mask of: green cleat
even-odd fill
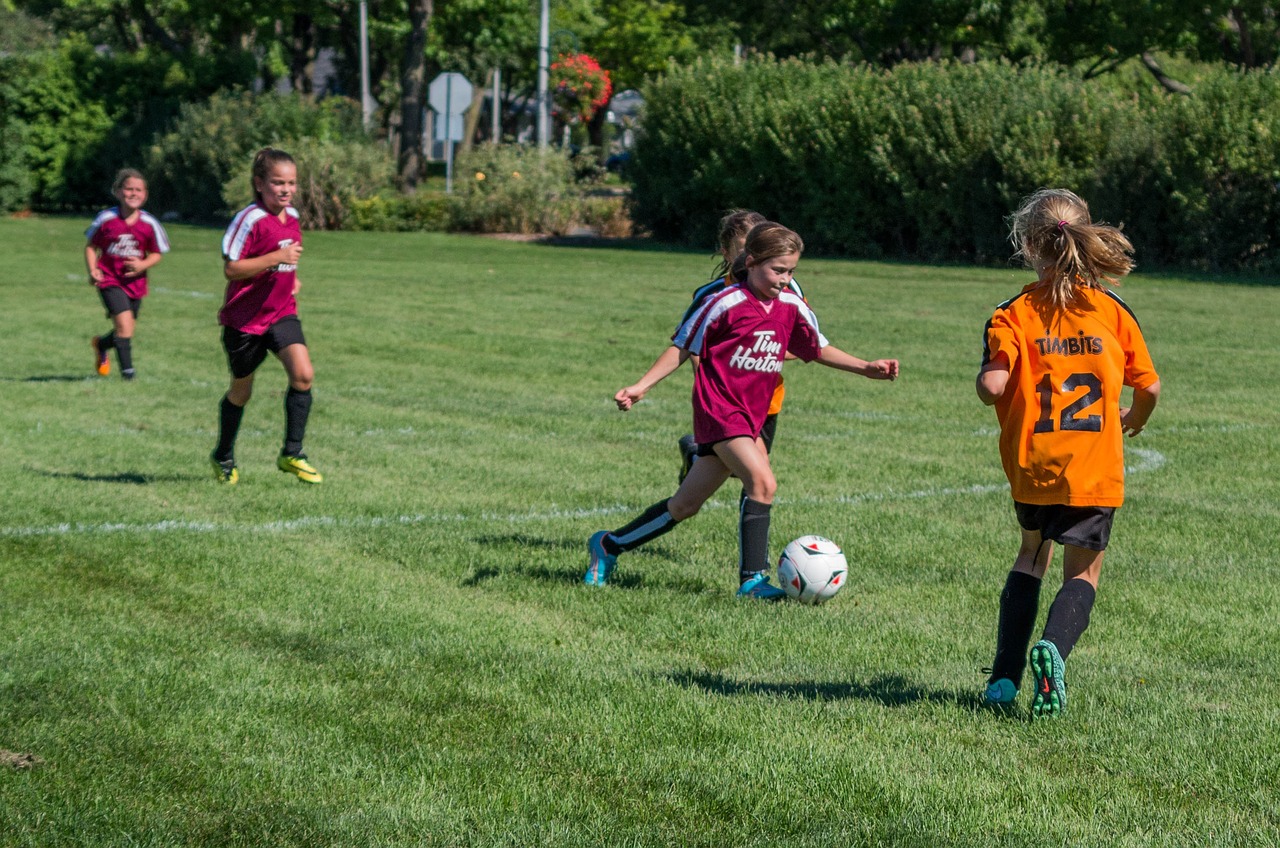
[[[1065,713],[1066,699],[1064,676],[1064,663],[1056,647],[1052,642],[1041,640],[1032,647],[1030,654],[1030,664],[1035,686],[1035,693],[1032,704],[1032,717],[1056,717]]]
[[[295,475],[300,481],[312,484],[318,484],[322,482],[322,475],[308,461],[305,455],[290,456],[282,454],[278,457],[277,466],[281,471]]]
[[[213,469],[215,478],[220,483],[227,485],[234,485],[238,482],[239,476],[237,467],[234,459],[229,459],[225,461],[218,460],[215,455],[211,454],[210,459]]]

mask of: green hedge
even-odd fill
[[[1096,218],[1125,225],[1143,265],[1255,270],[1280,266],[1280,202],[1275,185],[1280,177],[1280,75],[1205,69],[1189,98],[1150,90],[1126,91],[1113,82],[1085,82],[1065,71],[1000,63],[903,65],[889,72],[856,66],[763,60],[736,65],[710,61],[675,69],[650,84],[634,164],[634,217],[661,238],[702,245],[713,243],[715,222],[727,207],[751,207],[798,230],[813,249],[830,254],[996,262],[1009,256],[1004,219],[1023,197],[1041,186],[1068,186],[1089,199]]]

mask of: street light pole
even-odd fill
[[[550,100],[549,91],[549,43],[550,39],[549,28],[549,0],[541,0],[540,18],[537,87],[538,110],[537,115],[537,142],[540,150],[545,150],[548,144]]]
[[[366,130],[370,127],[373,111],[373,102],[370,85],[367,0],[360,0],[359,7],[360,66],[361,84],[361,98],[363,125]]]

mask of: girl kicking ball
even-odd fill
[[[761,434],[786,354],[875,379],[895,380],[899,372],[898,360],[863,361],[831,346],[819,331],[816,317],[800,297],[787,290],[804,247],[799,235],[775,222],[764,222],[753,227],[747,236],[740,273],[735,273],[736,283],[711,296],[681,325],[674,339],[679,347],[700,358],[693,389],[693,421],[699,456],[673,496],[656,503],[620,529],[596,532],[588,541],[589,565],[583,582],[597,587],[607,584],[620,553],[634,549],[670,531],[678,523],[694,515],[731,475],[740,478],[746,494],[740,505],[739,597],[775,600],[784,596],[783,590],[768,583],[768,535],[771,507],[777,486]]]

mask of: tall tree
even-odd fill
[[[424,111],[426,99],[426,51],[428,28],[433,11],[433,0],[408,0],[409,33],[404,48],[401,74],[400,139],[398,162],[398,181],[402,190],[409,191],[416,187],[422,175],[423,167],[422,153],[424,129]]]

